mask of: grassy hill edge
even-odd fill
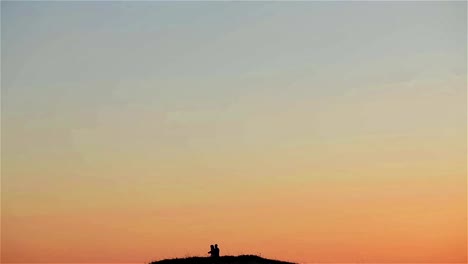
[[[290,264],[294,264],[296,263],[286,261],[274,260],[263,258],[259,256],[253,255],[240,255],[238,256],[222,256],[218,258],[204,257],[193,257],[183,258],[167,259],[156,261],[151,262],[148,264],[245,264]]]

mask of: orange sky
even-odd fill
[[[219,243],[222,254],[259,254],[265,257],[299,262],[434,263],[466,262],[467,255],[467,213],[466,2],[221,2],[1,2],[2,104],[1,263],[140,263],[163,258],[207,255],[210,244]]]

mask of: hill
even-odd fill
[[[291,262],[267,259],[254,255],[241,255],[239,256],[222,256],[218,258],[204,257],[194,257],[184,258],[168,259],[157,261],[152,262],[149,264],[295,264]]]

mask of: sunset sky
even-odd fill
[[[260,254],[264,257],[300,262],[434,263],[467,262],[467,2],[97,2],[1,2],[1,263],[57,263],[126,262],[141,263],[164,258],[207,255],[210,244],[218,243],[222,254]]]

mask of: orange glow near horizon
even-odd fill
[[[113,208],[82,208],[79,214],[67,211],[38,214],[29,209],[30,215],[18,215],[10,220],[17,229],[6,226],[5,235],[23,242],[23,249],[30,253],[26,256],[19,252],[8,252],[10,257],[19,262],[28,262],[32,257],[38,261],[47,261],[61,262],[67,260],[74,248],[82,247],[80,256],[73,256],[79,262],[100,261],[115,262],[132,262],[144,256],[150,256],[156,259],[198,255],[204,255],[208,244],[218,242],[224,254],[260,254],[265,257],[302,262],[319,262],[310,259],[310,255],[322,262],[346,262],[349,258],[374,263],[384,258],[390,262],[417,262],[421,259],[430,259],[435,262],[460,262],[465,258],[463,244],[466,240],[466,232],[460,229],[467,221],[460,213],[465,208],[458,202],[467,197],[463,191],[456,192],[443,186],[438,191],[418,190],[413,186],[396,185],[380,191],[375,183],[364,188],[353,186],[345,187],[327,183],[317,185],[317,189],[297,188],[294,192],[286,192],[280,188],[262,191],[265,197],[253,200],[247,192],[245,198],[235,202],[201,205],[169,206],[155,210]],[[39,238],[47,238],[47,244],[40,245],[35,237],[27,237],[33,233]],[[14,240],[2,241],[10,247],[14,244]],[[112,252],[123,252],[116,256],[112,258]],[[449,192],[451,196],[438,196]]]

